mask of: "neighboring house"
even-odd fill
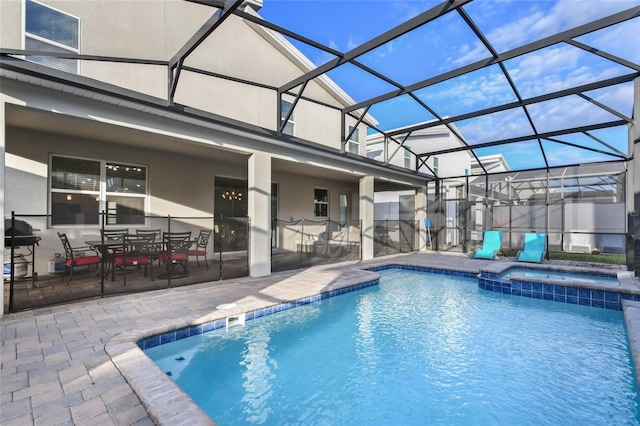
[[[441,151],[459,147],[463,144],[458,137],[454,134],[455,126],[451,125],[454,131],[444,125],[439,125],[434,127],[413,131],[408,137],[405,135],[396,137],[392,140],[379,133],[371,135],[367,138],[367,156],[375,160],[411,170],[417,170],[438,177],[457,177],[470,175],[473,157],[466,151],[453,152],[441,157],[436,155],[427,157],[424,163],[416,157],[422,153],[434,151]],[[387,220],[398,221],[413,220],[410,213],[414,207],[407,192],[401,191],[392,191],[385,193],[376,193],[375,200],[375,219],[380,223]],[[447,202],[445,206],[445,212],[441,215],[432,215],[433,226],[445,228],[444,243],[448,245],[460,244],[457,229],[459,221],[458,202]],[[446,180],[443,189],[446,198],[458,198],[459,179],[455,179],[448,182],[454,184],[450,187]],[[422,221],[416,221],[415,226],[424,231]],[[401,132],[404,128],[390,129],[391,134]],[[442,224],[435,220],[436,216],[441,216]],[[399,236],[403,233],[399,231],[395,241],[403,239]],[[434,195],[431,191],[429,195],[433,200]],[[392,241],[395,236],[391,235]]]
[[[427,152],[444,150],[461,146],[462,142],[450,129],[443,125],[414,131],[407,137],[396,137],[395,140],[385,139],[384,135],[377,133],[367,137],[367,156],[378,161],[413,170],[418,166],[419,171],[439,177],[460,176],[470,175],[473,157],[467,152],[448,153],[445,161],[437,156],[429,156],[426,160],[424,165],[416,160],[416,155]],[[389,130],[396,133],[403,128]],[[404,141],[402,146],[398,143]]]
[[[416,193],[418,217],[425,210],[424,175],[394,167],[388,167],[347,153],[366,154],[366,125],[361,123],[343,148],[340,133],[348,134],[358,121],[348,116],[343,130],[340,109],[354,101],[327,77],[316,78],[304,91],[321,103],[300,98],[292,114],[288,114],[296,94],[279,97],[276,88],[310,70],[314,65],[281,35],[232,14],[207,37],[196,40],[217,9],[191,2],[167,0],[136,2],[125,0],[105,1],[3,0],[0,4],[0,40],[2,49],[42,50],[85,55],[78,58],[2,56],[0,71],[0,145],[3,149],[3,215],[52,215],[28,219],[43,238],[38,253],[37,272],[46,273],[46,258],[61,249],[56,233],[63,230],[77,243],[99,233],[98,212],[113,212],[107,227],[151,226],[147,215],[195,218],[217,216],[248,216],[251,222],[248,252],[251,276],[269,275],[273,219],[353,220],[363,225],[362,257],[373,257],[373,192],[380,181]],[[253,0],[240,6],[246,13],[257,15],[261,2]],[[182,225],[198,227],[207,224],[206,220],[184,219]],[[296,250],[293,240],[281,237],[284,250]],[[169,70],[167,60],[183,67]]]
[[[470,167],[471,175],[484,175],[487,173],[497,173],[510,171],[511,169],[509,165],[506,160],[502,154],[494,154],[480,157],[477,159],[472,157]],[[484,171],[480,165],[481,162],[485,170]]]

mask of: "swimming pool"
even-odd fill
[[[566,423],[583,424],[639,424],[636,382],[621,312],[507,296],[477,289],[476,280],[410,271],[383,270],[380,285],[247,322],[247,326],[215,331],[145,350],[218,424],[273,424],[294,423],[317,424],[464,424]]]
[[[552,279],[557,280],[588,284],[610,286],[619,286],[619,282],[617,276],[613,274],[575,273],[576,272],[554,270],[550,269],[522,268],[510,268],[498,275],[498,278],[507,279],[519,279],[524,280],[531,278],[546,280]]]

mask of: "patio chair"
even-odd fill
[[[160,241],[162,236],[161,229],[153,229],[143,228],[141,229],[136,229],[135,231],[137,236],[145,235],[145,236],[149,235],[153,235],[156,241]]]
[[[483,247],[475,250],[472,256],[473,258],[482,259],[487,259],[494,260],[498,252],[501,251],[501,241],[502,231],[489,230],[484,232],[483,239]]]
[[[153,282],[153,261],[157,255],[158,248],[154,242],[155,235],[147,235],[133,236],[123,236],[123,245],[121,254],[117,255],[114,260],[115,266],[119,268],[122,272],[124,285],[126,286],[126,281],[127,267],[135,266],[138,267],[144,266],[144,276],[147,277],[147,269],[148,265],[152,280]]]
[[[157,248],[155,255],[150,256],[154,260],[158,260],[158,264],[160,264],[159,257],[162,253],[162,243],[161,245],[162,237],[162,230],[158,228],[159,229],[152,229],[145,228],[141,229],[136,229],[135,231],[137,236],[154,236],[154,242]]]
[[[119,239],[128,234],[128,229],[101,229],[101,234],[104,239],[110,240]]]
[[[162,278],[178,278],[188,276],[188,270],[187,266],[190,246],[194,243],[191,240],[191,232],[165,232],[163,235],[164,250],[160,256],[160,260],[162,263],[166,263],[167,271]],[[177,264],[181,267],[183,271],[176,271]]]
[[[208,242],[212,232],[212,230],[200,230],[196,244],[196,248],[189,250],[188,257],[196,257],[198,267],[200,266],[199,259],[200,255],[204,258],[204,262],[208,270],[209,269],[206,256],[207,256],[207,250]]]
[[[116,268],[115,261],[117,257],[122,255],[124,251],[124,245],[111,245],[103,247],[102,254],[108,266],[108,270],[111,269],[111,281],[115,280],[115,270]],[[102,241],[108,242],[119,240],[123,240],[125,236],[129,233],[129,229],[124,228],[120,229],[100,229]]]
[[[541,263],[543,260],[546,253],[546,234],[538,233],[526,233],[524,239],[524,248],[518,252],[516,259],[519,262]]]
[[[71,245],[65,233],[57,233],[63,245],[66,257],[65,268],[61,281],[63,281],[68,270],[69,272],[69,277],[67,283],[69,285],[74,272],[74,268],[91,265],[102,265],[102,258],[94,247],[88,246],[71,247]]]

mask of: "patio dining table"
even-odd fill
[[[84,243],[97,249],[101,254],[103,260],[102,265],[103,277],[107,276],[108,273],[111,272],[111,280],[115,282],[115,258],[116,254],[124,249],[124,237],[136,237],[136,235],[126,235],[119,238],[100,240],[88,240]],[[174,278],[178,278],[188,276],[188,270],[178,273],[174,271],[174,267],[172,263],[169,263],[166,271],[156,276],[161,279]],[[161,252],[167,252],[166,242],[157,242]],[[197,240],[188,240],[189,247],[196,244]]]

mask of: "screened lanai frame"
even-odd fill
[[[635,58],[630,59],[600,49],[592,36],[625,25],[640,27],[640,4],[542,37],[517,44],[492,43],[491,29],[481,28],[475,11],[477,0],[446,0],[420,13],[400,24],[345,52],[264,19],[250,7],[243,7],[244,0],[184,0],[189,2],[212,7],[212,15],[170,59],[110,57],[61,52],[56,53],[1,48],[2,58],[40,56],[144,64],[166,67],[168,94],[165,104],[166,108],[183,108],[173,103],[182,72],[191,72],[273,90],[277,94],[275,123],[280,135],[299,101],[314,102],[333,109],[338,108],[307,96],[305,89],[310,82],[325,76],[332,77],[340,68],[349,67],[355,69],[377,83],[379,93],[371,97],[356,96],[353,104],[340,109],[343,124],[340,137],[343,149],[357,126],[346,126],[346,116],[353,117],[384,137],[387,155],[381,162],[390,166],[392,157],[401,151],[413,156],[413,172],[432,180],[452,176],[440,175],[427,161],[434,157],[445,158],[450,154],[465,151],[476,161],[482,174],[491,174],[481,159],[486,152],[506,151],[527,147],[536,150],[536,160],[531,167],[520,167],[519,170],[544,169],[594,162],[627,161],[630,157],[627,147],[615,146],[596,133],[605,129],[626,129],[632,122],[633,80],[640,76],[640,65]],[[267,30],[277,32],[298,47],[302,46],[326,53],[331,59],[278,86],[188,66],[188,57],[209,37],[215,37],[215,31],[232,14]],[[412,71],[412,76],[396,75],[390,70],[403,67],[377,64],[371,58],[375,53],[432,28],[445,28],[442,22],[475,37],[475,49],[484,53],[478,60],[460,59],[462,66],[450,68],[439,74],[421,76]],[[616,71],[582,84],[571,85],[561,82],[559,90],[537,93],[513,71],[513,64],[527,59],[528,55],[544,53],[545,49],[570,49],[614,67]],[[473,84],[476,78],[484,78],[488,74],[497,76],[508,92],[507,101],[450,113],[443,108],[442,102],[435,99],[434,90],[444,85]],[[409,100],[414,107],[422,110],[421,121],[393,128],[377,122],[382,117],[375,114],[376,107],[390,101],[403,103]],[[547,106],[565,113],[578,104],[583,108],[587,105],[596,116],[605,118],[560,128],[546,126],[538,121],[538,117]],[[417,150],[405,143],[414,132],[443,125],[460,141],[458,146]],[[492,137],[473,140],[466,137],[464,129],[470,121],[479,126],[493,122],[518,124],[519,130],[511,133],[501,130]],[[623,88],[629,96],[624,111],[601,100],[602,94]],[[584,161],[582,155],[568,156],[562,163],[550,157],[559,149],[592,155]],[[286,117],[282,118],[281,99],[287,95],[293,98],[293,104]],[[443,50],[453,49],[456,45],[445,45]],[[350,88],[338,82],[348,94]],[[262,6],[262,1],[248,1]]]

